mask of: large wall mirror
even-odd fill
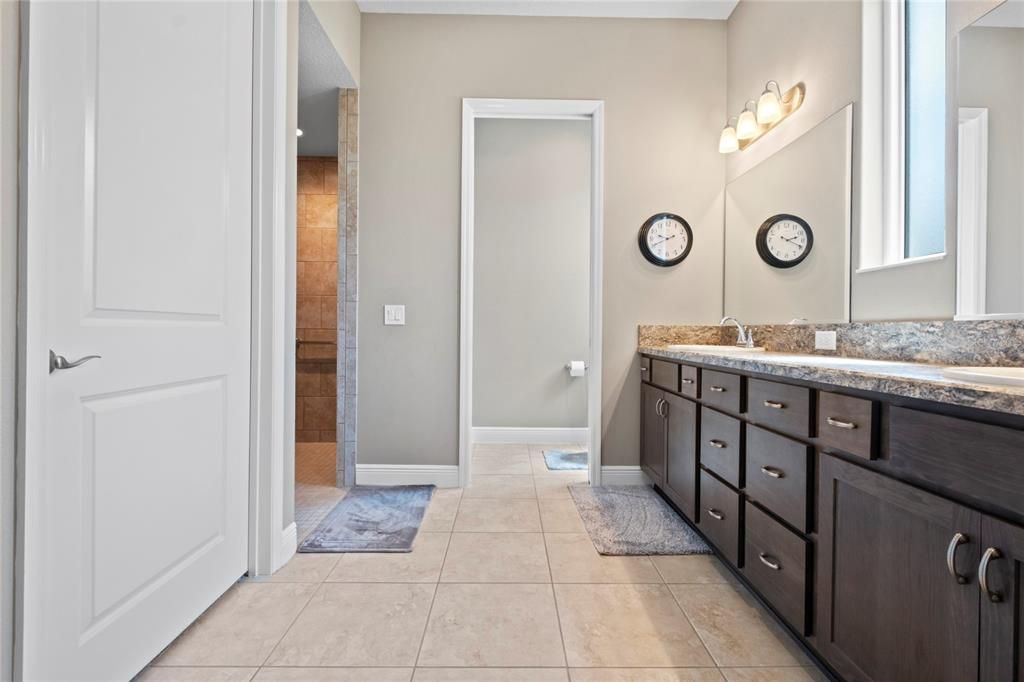
[[[1007,0],[959,33],[958,77],[957,240],[957,317],[961,319],[1021,317],[1024,312],[1024,133],[1024,0]]]

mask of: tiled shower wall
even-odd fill
[[[338,364],[337,389],[337,431],[339,435],[337,455],[337,486],[350,486],[355,485],[357,420],[357,376],[358,252],[358,91],[354,89],[340,89],[339,94],[338,138],[341,174],[338,189],[340,231],[337,246],[341,286],[337,291],[338,296],[337,321],[339,348],[343,361]]]
[[[296,437],[297,442],[336,442],[338,334],[338,236],[339,204],[338,159],[334,157],[300,157],[298,161],[297,228],[297,288]]]

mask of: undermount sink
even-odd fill
[[[725,354],[736,353],[765,352],[765,347],[747,347],[731,345],[689,344],[675,344],[666,346],[666,349],[671,351],[702,352]]]
[[[943,374],[948,378],[979,383],[1024,387],[1024,367],[948,367],[943,369]]]

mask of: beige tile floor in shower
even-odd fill
[[[586,480],[586,472],[550,472],[545,468],[540,445],[486,445],[474,449],[474,482],[469,488],[436,490],[414,548],[410,554],[297,555],[273,577],[239,582],[157,658],[139,679],[232,682],[236,680],[381,681],[639,681],[666,682],[728,680],[772,682],[822,679],[799,650],[714,558],[703,556],[647,557],[603,557],[594,550],[566,487]],[[333,446],[298,456],[297,515],[303,536],[343,493],[333,489]]]

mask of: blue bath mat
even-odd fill
[[[408,486],[361,486],[353,488],[328,514],[324,519],[304,540],[298,550],[305,553],[410,552],[435,486],[431,485],[412,485]]]
[[[575,451],[548,450],[544,452],[544,457],[546,465],[549,470],[584,470],[588,468],[588,451],[579,452]]]

